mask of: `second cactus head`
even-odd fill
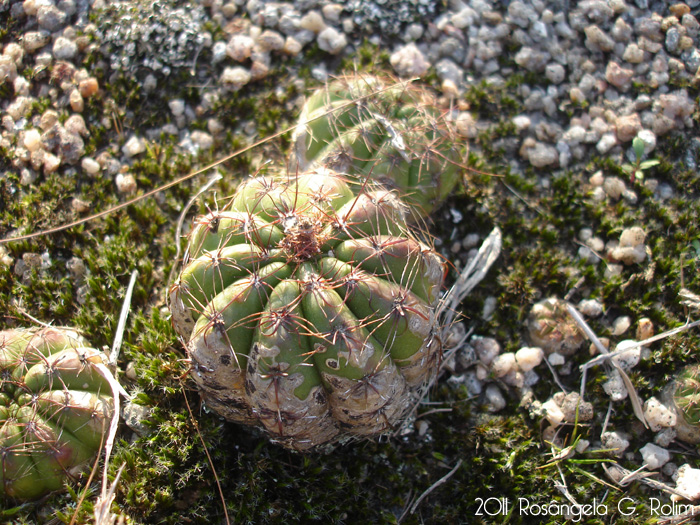
[[[345,173],[360,179],[369,178],[395,190],[417,216],[426,216],[450,194],[460,177],[461,163],[455,134],[445,116],[436,106],[434,99],[428,90],[414,83],[400,83],[395,80],[365,75],[350,75],[338,78],[312,94],[305,103],[294,137],[293,167],[296,163],[300,169],[323,166]]]

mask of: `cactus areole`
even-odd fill
[[[87,346],[84,339],[69,329],[45,328],[40,330],[8,330],[0,332],[0,495],[23,500],[34,499],[50,491],[61,488],[65,479],[74,476],[92,462],[104,439],[113,413],[113,402],[110,384],[98,369],[103,362],[103,354]]]
[[[188,249],[181,274],[171,290],[170,303],[175,328],[187,344],[193,375],[209,408],[226,419],[260,426],[284,446],[302,451],[347,435],[364,436],[389,431],[402,417],[416,392],[435,372],[441,349],[437,331],[435,309],[444,274],[443,264],[435,252],[408,231],[403,206],[392,192],[376,187],[353,188],[345,177],[329,170],[311,170],[290,181],[277,177],[258,177],[245,180],[225,209],[198,218],[189,236]]]

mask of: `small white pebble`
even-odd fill
[[[491,364],[492,371],[496,377],[502,377],[514,370],[516,366],[515,354],[511,352],[507,352],[499,355],[495,357]]]
[[[670,455],[669,451],[652,443],[648,443],[639,450],[647,467],[653,470],[659,469],[670,460]]]
[[[25,133],[24,138],[24,145],[27,150],[31,152],[37,151],[41,146],[41,135],[38,130],[34,129],[30,129]]]
[[[115,177],[115,181],[118,191],[123,194],[130,194],[136,192],[137,186],[134,176],[130,174],[124,174],[120,173]]]
[[[59,166],[61,162],[59,157],[48,152],[45,152],[43,159],[43,165],[44,173],[47,174],[53,173]]]
[[[662,403],[656,397],[651,397],[645,402],[643,407],[644,411],[644,415],[649,427],[653,432],[657,432],[664,428],[676,426],[677,418],[676,414]]]
[[[339,31],[335,28],[329,26],[319,33],[316,39],[318,43],[318,47],[332,55],[336,55],[342,51],[348,45],[348,41],[344,34]]]
[[[500,346],[496,340],[492,338],[482,337],[475,336],[472,340],[472,345],[479,359],[484,366],[489,366],[495,358],[500,352]]]
[[[560,407],[554,399],[550,399],[541,405],[546,412],[545,416],[549,423],[554,427],[558,427],[564,420],[564,415]]]
[[[622,315],[613,321],[613,335],[621,335],[625,333],[629,328],[632,324],[632,319],[627,315]]]
[[[314,33],[318,34],[326,28],[326,25],[321,14],[314,10],[311,10],[302,17],[300,21],[300,28],[311,31]]]
[[[624,371],[628,372],[639,363],[641,356],[641,346],[637,345],[637,341],[633,340],[624,340],[616,345],[615,350],[616,354],[611,359],[620,366]]]
[[[142,139],[134,135],[132,135],[127,141],[122,148],[122,152],[125,156],[130,158],[144,152],[146,149],[145,141]]]
[[[600,316],[603,312],[603,306],[598,300],[592,299],[585,299],[580,301],[578,305],[578,309],[582,314],[587,316],[593,318]]]
[[[659,430],[654,437],[654,443],[662,447],[667,448],[675,439],[677,435],[676,429],[672,427],[669,427]]]
[[[578,453],[582,453],[586,451],[591,443],[588,440],[584,439],[580,439],[576,445],[575,449]]]
[[[520,370],[524,372],[528,372],[540,364],[544,357],[544,353],[542,349],[538,347],[524,347],[515,352],[515,357],[516,363]]]
[[[624,434],[616,431],[602,433],[601,438],[603,449],[611,449],[611,453],[617,457],[621,457],[629,446],[629,441]]]
[[[603,183],[603,188],[606,194],[611,198],[616,200],[619,199],[626,188],[624,181],[618,177],[606,177]]]
[[[558,353],[554,352],[548,356],[548,362],[553,366],[560,366],[564,364],[565,362],[565,357]]]
[[[506,407],[506,402],[504,397],[499,388],[496,385],[492,384],[487,387],[485,392],[486,408],[487,411],[493,413],[497,412],[501,410]]]
[[[700,469],[693,468],[688,464],[683,464],[678,470],[676,482],[676,489],[686,495],[688,500],[693,501],[700,499]],[[670,498],[674,501],[679,501],[681,497],[673,493]]]
[[[620,401],[628,397],[628,392],[621,376],[617,369],[612,369],[609,373],[608,380],[603,385],[603,389],[610,397],[612,401]]]
[[[243,67],[237,66],[235,67],[228,67],[224,69],[220,78],[221,83],[226,87],[234,91],[238,90],[252,80],[251,73]]]
[[[98,174],[100,170],[100,166],[97,161],[90,157],[84,157],[81,161],[81,166],[84,171],[90,176],[94,177]]]
[[[185,111],[185,104],[184,100],[180,99],[173,99],[168,102],[168,104],[173,115],[173,116],[177,117],[183,115]]]

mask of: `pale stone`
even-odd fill
[[[628,142],[632,140],[642,128],[641,120],[638,114],[636,113],[630,115],[618,117],[615,122],[617,137],[620,142]]]
[[[695,501],[700,499],[700,469],[693,468],[688,464],[683,464],[678,470],[676,482],[676,489],[681,492],[691,501]],[[681,497],[675,494],[672,494],[671,499],[675,501],[680,501]]]
[[[132,135],[127,141],[122,148],[122,153],[126,156],[130,158],[144,152],[146,149],[145,141],[142,139]]]
[[[41,135],[38,130],[34,129],[30,129],[25,133],[24,138],[24,145],[28,151],[33,152],[38,150],[41,146]]]
[[[541,363],[544,357],[544,353],[542,349],[538,347],[524,347],[515,352],[515,358],[517,366],[519,367],[521,371],[526,372],[530,371]]]
[[[516,362],[515,353],[510,352],[497,355],[492,362],[491,367],[492,371],[496,377],[502,377],[511,372],[516,366]]]
[[[492,384],[486,387],[485,394],[486,408],[489,412],[493,413],[497,412],[501,410],[506,407],[506,402],[504,397],[499,388],[495,385]]]
[[[345,35],[334,28],[329,26],[327,27],[318,34],[317,41],[320,49],[334,55],[341,53],[347,45],[347,39]]]
[[[324,30],[326,27],[323,17],[318,11],[313,10],[308,12],[301,18],[300,24],[300,28],[311,31],[317,34]]]
[[[241,66],[237,66],[235,67],[229,67],[225,68],[220,78],[223,85],[235,91],[238,90],[245,85],[251,80],[251,73]]]
[[[115,182],[119,193],[126,194],[131,194],[135,192],[137,188],[137,184],[133,175],[126,173],[128,174],[119,173],[115,178]]]
[[[615,431],[603,433],[601,437],[602,445],[604,449],[612,449],[611,453],[617,457],[621,457],[626,449],[629,447],[629,441],[622,433]]]
[[[631,325],[631,318],[628,316],[621,316],[616,318],[613,322],[612,333],[615,337],[621,335],[627,331]]]
[[[545,416],[551,426],[556,427],[560,425],[564,420],[564,415],[559,405],[555,401],[554,399],[550,399],[542,404],[542,409],[544,409],[546,413]]]
[[[90,157],[84,157],[81,161],[81,167],[88,175],[93,177],[99,174],[101,168],[97,161]]]
[[[235,34],[229,41],[226,47],[226,54],[234,60],[238,62],[241,62],[247,59],[251,56],[254,45],[253,39],[249,36],[241,34]]]
[[[657,432],[664,428],[674,427],[677,422],[677,417],[675,413],[654,397],[650,397],[643,405],[644,415],[649,427],[652,431]]]
[[[647,467],[653,470],[659,469],[670,460],[670,455],[669,451],[652,443],[648,443],[639,450]]]
[[[421,52],[412,42],[393,53],[390,57],[390,63],[399,76],[406,77],[419,77],[425,74],[430,66],[430,63],[426,60]]]
[[[638,364],[641,358],[641,347],[633,340],[624,340],[617,344],[615,349],[616,355],[611,359],[616,363],[625,371],[628,372]]]

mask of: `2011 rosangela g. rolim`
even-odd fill
[[[581,504],[552,501],[541,503],[525,497],[519,497],[513,501],[506,497],[475,498],[476,509],[474,515],[487,517],[506,516],[531,517],[535,518],[558,517],[573,522],[579,522],[594,518],[613,516],[621,518],[634,516],[637,511],[638,502],[629,497],[623,497],[615,504],[609,504],[594,498],[592,502]],[[692,504],[664,503],[657,498],[649,498],[648,507],[651,516],[672,516],[681,514],[690,510],[694,507]]]

